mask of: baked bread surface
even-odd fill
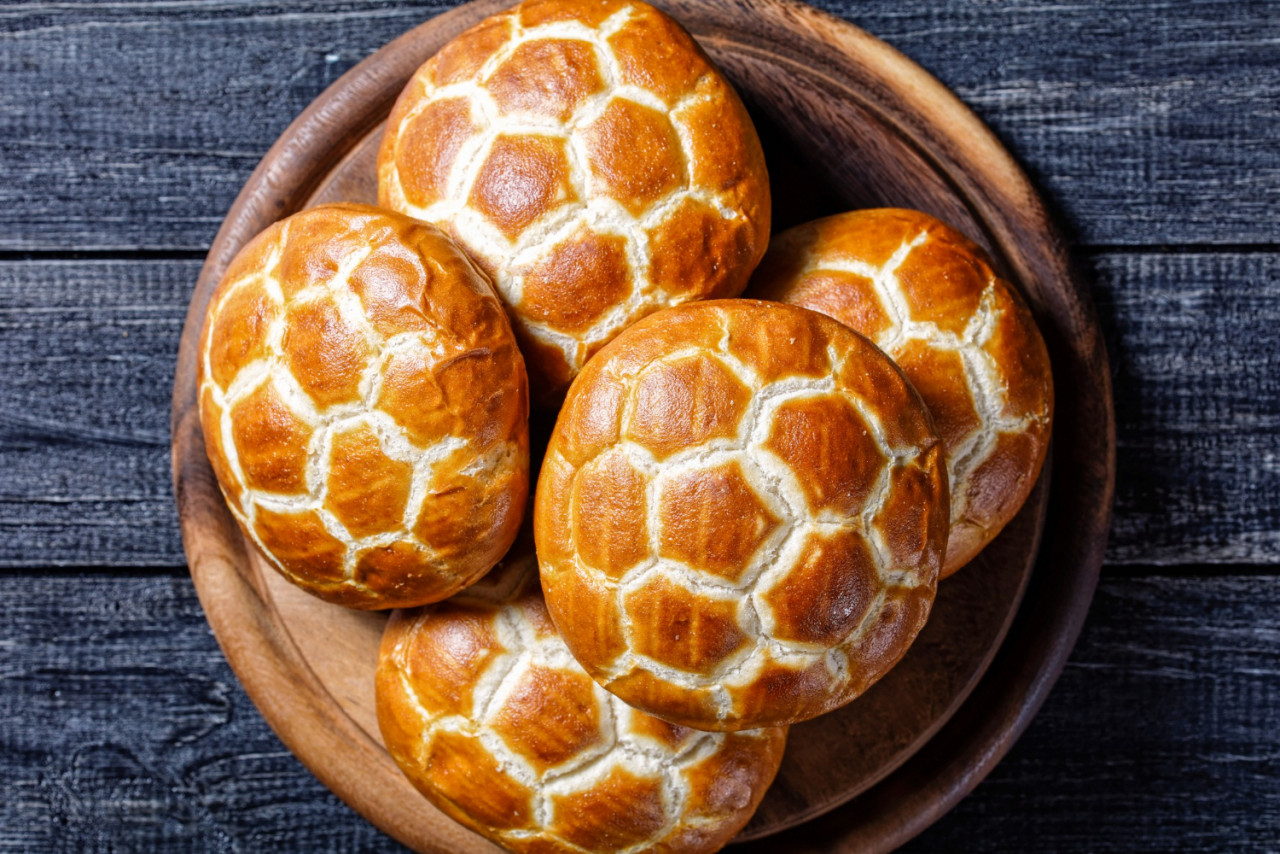
[[[357,608],[388,608],[439,601],[472,581],[499,561],[518,531],[528,489],[527,383],[520,353],[492,286],[448,237],[433,227],[373,207],[344,204],[306,210],[268,228],[239,252],[212,296],[201,339],[199,405],[207,452],[230,510],[272,565],[297,585],[329,601]]]
[[[947,577],[968,563],[998,534],[1023,505],[1042,468],[1050,438],[1053,404],[1052,375],[1046,347],[1032,316],[1014,287],[994,273],[984,252],[956,230],[923,213],[898,208],[850,212],[801,225],[776,236],[751,285],[751,296],[790,303],[825,313],[872,339],[897,362],[927,403],[945,447],[950,488],[952,524],[942,576]]]
[[[528,364],[535,402],[554,404],[589,356],[631,322],[657,309],[695,299],[737,296],[766,248],[770,226],[769,182],[756,132],[738,96],[689,35],[669,17],[644,3],[625,0],[532,0],[486,20],[446,45],[416,73],[392,109],[379,158],[379,204],[445,227],[491,276],[508,308]]]
[[[444,603],[393,614],[382,642],[377,679],[377,713],[387,747],[405,774],[425,796],[452,818],[515,851],[639,851],[706,852],[719,849],[748,821],[779,768],[786,729],[771,728],[741,733],[705,733],[669,724],[633,709],[596,685],[573,659],[551,623],[542,600],[532,547],[518,550],[473,587]]]
[[[897,368],[865,338],[818,313],[776,303],[728,300],[695,303],[654,314],[626,330],[588,364],[569,390],[542,467],[535,497],[535,536],[548,608],[574,655],[600,684],[638,708],[681,724],[713,731],[802,721],[837,707],[863,692],[900,659],[925,622],[933,600],[947,532],[947,489],[940,445],[923,404]]]

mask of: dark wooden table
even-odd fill
[[[362,0],[6,3],[0,7],[0,560],[0,851],[194,850],[399,850],[318,784],[269,731],[220,655],[186,574],[169,484],[168,417],[173,362],[187,297],[218,223],[257,161],[294,115],[354,62],[448,4]],[[1054,211],[1091,286],[1110,345],[1119,429],[1118,493],[1107,564],[1084,634],[1061,680],[1033,726],[975,794],[908,847],[914,850],[1274,850],[1280,846],[1280,250],[1280,4],[1260,2],[1102,2],[823,0],[818,4],[889,41],[947,83],[989,123],[1024,165]]]

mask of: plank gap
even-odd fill
[[[163,578],[188,578],[190,574],[187,565],[114,565],[82,564],[51,564],[40,566],[26,566],[19,564],[0,564],[0,574],[11,580],[26,578],[68,579],[76,575],[89,579],[119,578],[123,580],[139,580]]]
[[[1280,575],[1280,563],[1239,563],[1149,564],[1103,564],[1102,577],[1109,580],[1173,578],[1181,580],[1198,578],[1208,579],[1238,577],[1257,578]]]
[[[0,250],[0,262],[65,261],[178,261],[191,260],[202,261],[207,255],[207,249],[145,249],[116,248],[111,249],[93,249],[68,251],[39,249],[29,250]]]
[[[1280,252],[1280,243],[1162,243],[1160,244],[1088,244],[1072,245],[1072,250],[1088,257],[1138,255],[1268,255]]]

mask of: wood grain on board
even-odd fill
[[[1031,187],[991,134],[953,95],[889,46],[813,8],[777,0],[665,0],[659,3],[689,27],[755,110],[770,168],[790,167],[797,179],[773,182],[780,207],[810,218],[848,206],[906,206],[942,217],[991,250],[998,269],[1020,286],[1043,331],[1054,366],[1057,410],[1051,466],[1046,464],[1041,493],[1053,507],[1040,548],[1046,503],[1027,502],[1028,525],[1010,525],[987,555],[993,563],[954,583],[949,594],[986,593],[951,610],[940,606],[930,622],[941,646],[923,645],[848,714],[833,714],[793,732],[788,751],[797,755],[746,835],[764,849],[822,841],[841,850],[887,850],[918,833],[980,781],[1032,718],[1064,663],[1084,617],[1103,556],[1114,485],[1114,424],[1103,338],[1087,296],[1070,271],[1060,238]],[[186,554],[210,623],[247,691],[283,740],[326,785],[387,833],[421,851],[479,850],[434,810],[421,807],[382,749],[376,733],[358,725],[369,709],[350,709],[340,698],[370,670],[358,660],[328,661],[328,644],[348,640],[339,630],[311,633],[327,622],[317,601],[294,612],[281,606],[270,570],[250,560],[213,483],[195,415],[195,346],[209,295],[234,253],[255,233],[318,197],[367,201],[378,127],[410,73],[447,40],[505,5],[503,0],[476,0],[413,30],[368,59],[306,109],[264,157],[220,227],[191,299],[178,357],[172,411],[174,483]],[[977,685],[1014,614],[1019,617],[989,676]],[[1033,559],[1038,566],[1026,601],[1017,607]],[[1059,464],[1071,473],[1062,482],[1048,479]],[[947,722],[954,712],[958,722],[978,714],[978,726]]]

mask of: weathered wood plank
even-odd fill
[[[1110,338],[1118,432],[1117,495],[1108,560],[1114,563],[1280,562],[1280,335],[1280,254],[1138,254],[1104,254],[1093,259],[1097,308]]]
[[[377,0],[309,0],[299,3],[22,3],[0,10],[0,154],[7,180],[0,184],[0,250],[204,248],[252,167],[294,115],[347,68],[401,32],[452,4],[433,1],[386,5]],[[972,0],[924,4],[819,0],[817,5],[853,21],[897,46],[952,87],[992,125],[1043,187],[1073,237],[1081,243],[1137,245],[1274,242],[1280,183],[1280,18],[1266,1],[1200,0],[1189,2],[988,3]]]
[[[0,566],[65,564],[170,565],[183,563],[168,469],[168,417],[173,367],[186,303],[200,266],[197,260],[7,262],[0,265],[0,535],[7,546],[0,552]]]
[[[848,4],[851,19],[894,44],[949,85],[993,128],[1044,192],[1072,239],[1082,243],[1132,245],[1276,242],[1275,211],[1280,200],[1280,149],[1271,143],[1280,127],[1280,17],[1266,0],[1182,2],[1136,0],[1028,3],[951,2],[943,4]]]
[[[206,248],[238,190],[266,150],[294,117],[339,74],[401,32],[453,3],[398,4],[393,10],[378,2],[317,2],[303,3],[189,3],[23,4],[0,13],[0,65],[8,85],[0,89],[0,158],[5,164],[6,180],[0,188],[0,249]]]
[[[0,851],[143,851],[400,850],[346,808],[299,764],[272,734],[234,678],[205,623],[189,579],[182,576],[25,576],[7,579],[6,606],[0,618],[0,768]]]
[[[1029,731],[973,795],[905,850],[910,851],[1079,851],[1102,852],[1163,851],[1276,851],[1280,843],[1280,669],[1276,665],[1280,634],[1275,617],[1280,604],[1280,587],[1274,578],[1185,578],[1105,579],[1095,599],[1088,623],[1062,678]]]
[[[400,851],[328,793],[275,739],[227,669],[185,576],[81,575],[21,574],[6,579],[6,604],[0,622],[0,850]],[[1266,850],[1280,845],[1280,669],[1280,632],[1273,623],[1280,596],[1274,577],[1115,579],[1104,581],[1082,638],[1060,683],[1027,734],[975,793],[907,850],[1017,851]]]
[[[187,298],[200,264],[191,260],[0,262],[0,533],[5,539],[0,566],[176,565],[183,561],[170,490],[167,423],[174,354]],[[1280,562],[1280,338],[1280,253],[1115,253],[1087,257],[1104,326],[1112,341],[1120,451],[1117,503],[1109,556],[1111,563]]]

